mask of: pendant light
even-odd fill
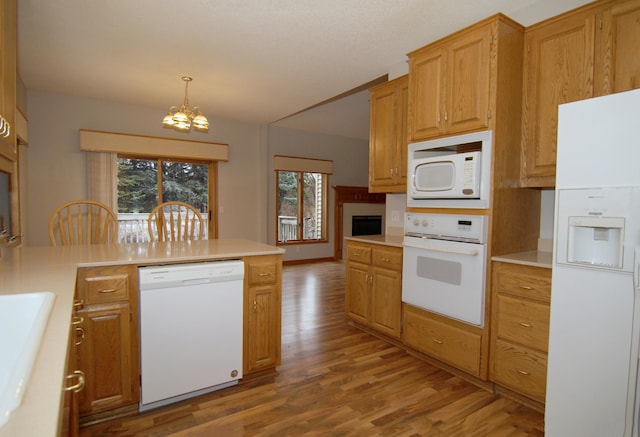
[[[190,76],[183,76],[182,79],[185,83],[185,95],[183,105],[179,108],[176,106],[171,106],[168,113],[162,121],[163,127],[167,128],[171,128],[181,132],[189,133],[192,127],[195,131],[207,132],[209,128],[209,123],[207,119],[201,112],[198,107],[194,107],[192,112],[189,106],[188,95],[188,86],[192,79]]]

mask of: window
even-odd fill
[[[276,173],[276,196],[277,218],[276,228],[277,244],[309,242],[327,242],[328,217],[327,210],[328,198],[329,176],[332,172],[333,161],[275,155],[274,160],[274,169]]]
[[[213,189],[217,167],[215,162],[147,158],[122,155],[118,155],[117,164],[117,198],[120,242],[133,242],[148,241],[147,218],[152,209],[160,203],[168,201],[181,201],[194,206],[209,224],[205,230],[205,238],[216,238],[211,221],[210,206],[215,204],[212,198]]]

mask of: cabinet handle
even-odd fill
[[[532,290],[532,287],[523,285],[520,285],[519,288],[526,290]]]
[[[10,136],[10,125],[9,123],[4,117],[0,116],[0,136],[4,137],[6,138]]]
[[[75,326],[81,324],[84,320],[84,318],[83,317],[75,316],[72,318],[72,322],[71,324]]]
[[[257,302],[255,299],[253,302],[253,310],[256,311],[257,309]]]
[[[357,251],[354,251],[353,254],[353,256],[357,257],[361,256],[361,253]]]
[[[388,258],[382,258],[381,260],[384,262],[389,263],[392,261]]]
[[[529,374],[529,372],[523,370],[517,369],[516,369],[518,373],[522,374],[523,375],[528,376]]]
[[[272,275],[269,273],[259,273],[259,276],[262,277],[268,277]]]
[[[436,118],[437,123],[440,123],[441,119],[441,116],[439,111],[437,114],[437,120]]]
[[[106,289],[97,291],[100,293],[111,293],[116,291],[116,289],[112,288],[110,289]]]
[[[441,340],[435,339],[431,340],[435,343],[439,344],[443,344],[443,341]]]
[[[444,116],[445,121],[448,121],[448,113],[449,112],[445,111]]]
[[[76,327],[75,330],[76,336],[75,345],[77,346],[81,345],[84,341],[85,337],[85,332],[83,328],[81,327]]]
[[[74,308],[79,309],[83,307],[84,305],[84,300],[80,299],[81,300],[75,300],[73,304]]]
[[[73,391],[76,393],[82,391],[85,385],[85,373],[80,370],[75,370],[72,374],[66,375],[65,380],[69,381],[77,377],[78,381],[76,384],[64,388],[65,391]]]
[[[532,326],[531,324],[524,322],[519,322],[519,325],[526,328],[531,328]]]

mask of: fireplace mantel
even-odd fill
[[[335,193],[334,224],[334,260],[338,260],[342,259],[343,237],[343,205],[346,203],[361,203],[382,204],[386,203],[386,193],[369,193],[367,187],[345,186],[333,186]]]

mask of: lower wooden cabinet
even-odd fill
[[[135,266],[124,266],[79,268],[77,276],[77,295],[83,306],[77,312],[77,316],[83,318],[79,326],[82,330],[84,338],[77,348],[78,354],[78,366],[85,376],[85,388],[79,393],[80,415],[84,416],[139,403],[140,394],[139,369],[138,314],[137,273]]]
[[[551,282],[551,269],[500,262],[493,262],[493,297],[491,355],[491,379],[497,384],[542,404],[545,400]]]
[[[281,297],[282,275],[282,262],[281,255],[266,255],[245,258],[245,290],[244,313],[243,371],[245,375],[259,371],[274,368],[280,364],[281,350]]]
[[[479,328],[471,327],[463,327],[462,323],[441,317],[407,304],[403,304],[403,322],[404,326],[402,340],[407,345],[443,362],[477,377],[480,377],[481,345],[482,336]]]
[[[401,331],[402,256],[402,248],[373,243],[356,242],[348,240],[347,245],[346,281],[345,293],[346,315],[353,320],[392,337],[399,338]]]

